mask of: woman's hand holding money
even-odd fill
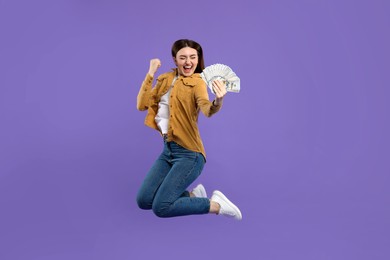
[[[214,105],[217,105],[222,104],[223,99],[227,92],[225,84],[221,81],[220,80],[216,80],[212,82],[213,89],[216,97],[214,101],[213,100]]]

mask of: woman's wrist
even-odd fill
[[[217,98],[213,100],[213,104],[214,106],[218,106],[222,103],[222,99],[219,99]]]

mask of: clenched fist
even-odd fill
[[[150,62],[149,72],[148,73],[153,77],[157,70],[161,65],[161,61],[160,60],[156,58],[157,59],[151,59]]]

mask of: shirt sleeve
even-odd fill
[[[205,116],[208,117],[212,116],[214,114],[220,110],[222,106],[222,104],[214,105],[214,102],[209,101],[209,96],[207,91],[207,87],[204,81],[200,79],[199,84],[198,83],[195,87],[195,97],[197,105]]]
[[[141,111],[148,109],[149,103],[149,99],[151,94],[153,78],[151,75],[147,74],[142,84],[137,97],[137,109]]]

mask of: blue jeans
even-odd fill
[[[188,150],[179,145],[174,142],[168,142],[164,141],[164,147],[163,151],[149,171],[145,178],[141,187],[137,195],[137,204],[142,209],[152,209],[155,214],[159,217],[170,217],[199,214],[205,214],[209,212],[210,202],[208,198],[203,198],[191,197],[187,189],[190,184],[200,175],[205,163],[205,160],[202,154]]]

